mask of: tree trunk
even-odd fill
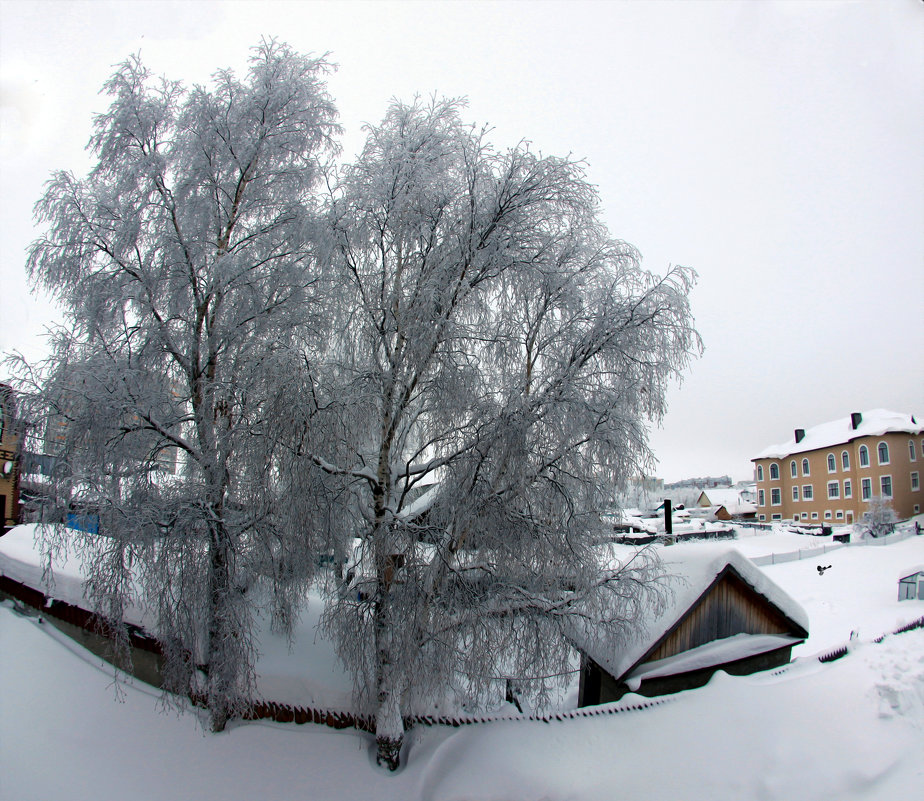
[[[228,619],[231,585],[230,566],[227,552],[228,542],[221,522],[215,522],[213,526],[212,538],[210,544],[210,568],[208,648],[207,661],[208,670],[207,703],[211,718],[211,728],[213,732],[220,732],[224,730],[234,704],[236,666],[233,654],[229,653],[230,638],[235,636]]]
[[[377,764],[393,771],[400,766],[400,751],[403,743],[404,729],[401,707],[401,689],[396,680],[397,671],[393,660],[388,604],[388,598],[382,593],[387,591],[380,576],[379,587],[380,596],[375,608],[375,620],[374,624],[376,655],[376,682],[377,698],[376,723]]]

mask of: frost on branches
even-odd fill
[[[361,700],[375,712],[380,763],[396,768],[404,731],[403,716],[427,706],[448,687],[474,700],[496,692],[507,676],[527,684],[568,669],[567,631],[576,619],[597,624],[616,635],[634,625],[658,599],[657,566],[642,557],[622,566],[604,562],[595,546],[604,527],[598,514],[624,480],[651,465],[646,426],[664,414],[666,388],[700,347],[687,303],[693,271],[678,267],[661,276],[644,271],[635,248],[611,238],[599,219],[598,197],[575,160],[537,156],[524,144],[501,153],[460,119],[460,102],[435,101],[392,106],[382,124],[371,128],[358,161],[342,170],[329,211],[331,255],[330,335],[313,359],[317,381],[308,399],[314,424],[301,445],[310,462],[342,486],[340,516],[350,520],[362,557],[350,583],[327,607],[326,624],[338,639],[342,657],[355,676]]]
[[[893,532],[897,517],[892,506],[891,499],[885,496],[875,495],[870,498],[867,510],[862,514],[862,519],[855,524],[858,531],[862,537],[876,538],[885,536]]]
[[[125,644],[122,610],[139,592],[166,647],[167,688],[204,699],[216,731],[247,705],[253,682],[253,614],[267,598],[284,626],[310,577],[305,567],[322,495],[290,499],[288,396],[280,378],[297,375],[305,360],[292,349],[292,331],[315,331],[317,270],[313,190],[337,132],[336,113],[323,81],[329,64],[303,57],[272,41],[254,49],[246,78],[221,70],[208,88],[154,79],[135,57],[122,65],[105,86],[113,104],[98,118],[90,145],[97,164],[84,180],[64,171],[54,175],[35,210],[48,232],[32,248],[28,266],[34,283],[54,294],[69,321],[53,335],[53,357],[31,378],[35,394],[32,421],[48,431],[47,445],[63,459],[55,492],[60,506],[97,515],[102,535],[82,544],[90,563],[87,590],[99,612]]]

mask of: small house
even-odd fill
[[[808,618],[802,607],[737,550],[720,545],[674,545],[661,555],[670,578],[670,595],[665,608],[634,635],[616,646],[592,630],[585,630],[571,640],[581,655],[581,667],[578,706],[586,706],[615,701],[629,691],[652,697],[705,685],[717,669],[739,676],[788,664],[792,647],[808,638]]]
[[[918,599],[924,600],[924,565],[920,565],[906,570],[900,575],[899,580],[898,601]]]

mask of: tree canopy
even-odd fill
[[[283,629],[299,610],[321,552],[352,556],[348,578],[328,587],[324,620],[356,682],[356,705],[375,713],[380,762],[397,767],[406,717],[447,693],[481,701],[512,681],[541,696],[551,679],[568,669],[574,625],[598,626],[615,643],[660,603],[659,565],[646,553],[621,562],[599,547],[615,489],[652,465],[646,431],[666,413],[666,391],[701,347],[688,306],[694,272],[678,266],[661,275],[644,270],[637,250],[609,234],[583,162],[537,154],[526,143],[501,151],[463,117],[463,100],[394,102],[355,160],[329,171],[324,161],[335,154],[336,112],[322,80],[330,65],[268,41],[255,49],[246,80],[221,70],[209,88],[153,79],[136,58],[124,63],[105,87],[114,99],[90,143],[98,164],[85,180],[57,173],[36,208],[49,233],[33,246],[28,265],[34,282],[57,295],[69,318],[55,336],[53,357],[34,376],[35,400],[66,463],[56,492],[61,505],[98,512],[104,537],[88,538],[89,594],[117,634],[127,602],[149,607],[166,650],[168,687],[204,699],[216,730],[245,710],[252,692],[254,610],[268,604]]]

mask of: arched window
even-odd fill
[[[867,446],[861,445],[859,449],[859,463],[861,467],[869,467],[869,454]]]
[[[771,463],[769,471],[771,480],[779,480],[779,468],[777,463]]]
[[[763,466],[759,464],[757,466],[757,481],[763,481],[764,479],[764,475]]]
[[[850,469],[850,462],[849,455],[848,451],[844,450],[841,455],[842,463],[842,468],[846,471]]]
[[[795,460],[792,460],[790,464],[791,472],[791,477],[795,478],[798,474],[797,469],[797,465]]]
[[[809,460],[805,457],[802,461],[802,470],[803,476],[810,476],[810,471]]]
[[[833,453],[829,453],[827,456],[827,468],[829,473],[836,472],[836,461],[835,457]]]
[[[888,444],[885,442],[880,442],[878,445],[878,461],[880,465],[887,464],[889,463],[889,453]]]

